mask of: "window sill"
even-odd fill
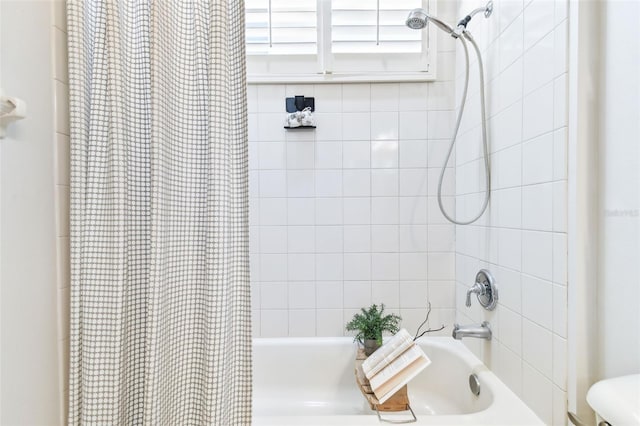
[[[281,84],[285,83],[292,84],[300,84],[309,83],[313,84],[330,83],[368,83],[391,82],[425,82],[436,81],[436,76],[432,73],[426,72],[392,73],[387,73],[374,74],[354,73],[324,74],[251,74],[247,76],[247,80],[248,84]]]

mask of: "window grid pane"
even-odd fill
[[[408,10],[422,6],[422,0],[380,0],[378,9],[378,0],[332,0],[332,53],[419,53],[422,49],[422,40],[423,32],[411,30],[404,25]]]
[[[246,18],[246,42],[248,54],[317,54],[317,15],[316,10],[317,4],[316,0],[245,0]]]

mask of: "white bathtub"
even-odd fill
[[[380,425],[375,411],[370,410],[355,383],[354,366],[355,346],[351,338],[256,338],[253,344],[253,399],[254,425],[304,426],[309,425]],[[419,424],[444,425],[542,425],[541,420],[481,362],[460,342],[447,337],[421,338],[420,344],[432,361],[431,365],[409,384],[409,398]],[[480,395],[475,397],[470,390],[467,378],[474,372],[478,377],[481,387]]]

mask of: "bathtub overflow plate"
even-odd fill
[[[469,384],[471,392],[476,396],[479,396],[481,388],[479,380],[476,374],[471,374],[469,377]]]

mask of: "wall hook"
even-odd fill
[[[11,123],[26,117],[26,103],[20,99],[12,97],[6,97],[2,95],[2,91],[0,89],[0,138],[4,138],[5,136],[6,127]]]

